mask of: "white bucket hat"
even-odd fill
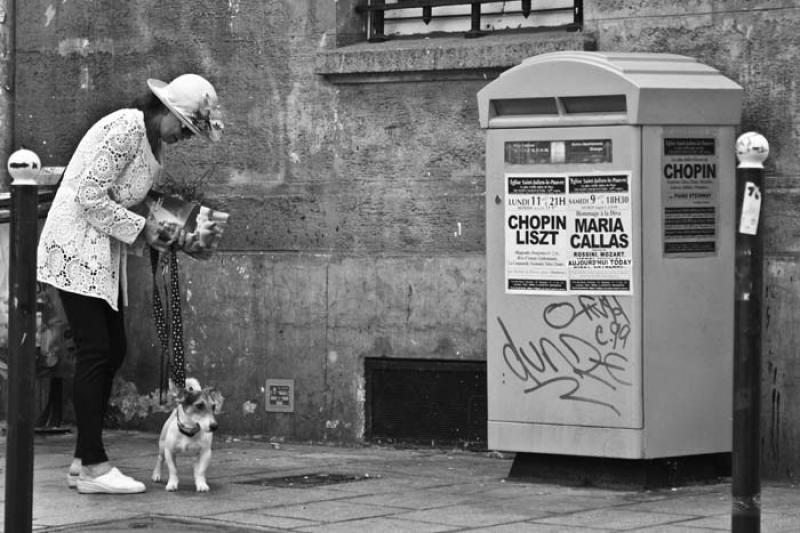
[[[195,74],[184,74],[176,78],[168,84],[156,79],[148,79],[146,83],[155,96],[184,124],[194,133],[202,136],[212,141],[219,141],[224,127],[222,120],[222,113],[214,87],[204,78]]]

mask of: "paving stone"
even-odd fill
[[[663,513],[630,511],[614,507],[615,508],[599,509],[590,511],[574,513],[536,520],[542,523],[572,526],[584,526],[606,528],[612,530],[620,530],[646,527],[656,525],[667,524],[697,518],[692,516],[682,516]]]
[[[178,492],[166,492],[163,485],[150,482],[155,434],[109,431],[106,438],[127,472],[146,480],[147,492],[135,495],[81,495],[65,486],[65,472],[71,458],[72,438],[50,437],[35,441],[33,528],[37,533],[115,531],[99,529],[101,523],[126,530],[132,524],[145,531],[160,532],[159,527],[173,520],[199,525],[190,531],[251,532],[301,531],[305,532],[441,532],[474,530],[497,533],[592,533],[627,530],[648,533],[692,533],[730,531],[730,483],[681,487],[673,490],[637,491],[562,486],[552,483],[527,483],[504,480],[510,464],[479,453],[453,453],[427,450],[399,450],[383,447],[341,447],[283,443],[278,451],[265,442],[242,440],[221,442],[210,467],[211,492],[196,493],[188,461],[181,469],[181,486]],[[762,532],[767,533],[796,533],[800,512],[800,487],[765,481],[762,488]],[[263,487],[242,482],[265,477],[283,477],[319,473],[370,473],[370,480],[313,487]],[[5,478],[0,475],[0,496],[5,493]],[[0,456],[4,455],[4,442],[0,438]],[[4,523],[4,504],[0,516]]]

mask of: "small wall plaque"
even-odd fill
[[[294,412],[294,379],[267,379],[265,389],[265,410],[268,412]]]

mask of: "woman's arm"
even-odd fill
[[[94,152],[83,171],[77,180],[78,184],[76,200],[83,208],[87,221],[98,230],[128,244],[132,244],[145,226],[145,218],[127,209],[109,197],[109,190],[124,169],[134,158],[140,149],[142,142],[146,142],[143,126],[132,120],[120,119],[112,123],[102,139],[95,148]]]

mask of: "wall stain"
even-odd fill
[[[779,460],[780,456],[781,410],[781,393],[778,387],[777,381],[778,375],[778,369],[774,364],[770,363],[771,371],[771,388],[770,437],[770,451],[776,460]]]
[[[56,14],[56,10],[53,6],[52,4],[47,6],[47,8],[45,12],[45,27],[48,27],[52,21]]]
[[[248,400],[243,403],[241,408],[244,415],[253,415],[256,411],[257,407],[257,403],[249,400]]]
[[[410,322],[410,318],[412,313],[412,300],[414,293],[413,285],[409,283],[407,293],[406,319],[406,323]]]
[[[94,41],[84,38],[68,38],[60,41],[58,45],[58,54],[64,57],[75,54],[79,55],[87,58],[90,54],[103,53],[113,54],[114,50],[114,42],[112,39],[102,38]]]

